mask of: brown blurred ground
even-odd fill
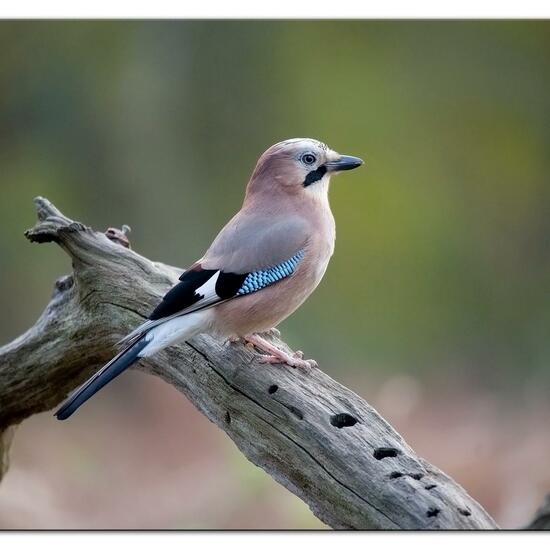
[[[0,528],[175,529],[248,529],[323,528],[303,503],[242,457],[230,440],[191,406],[186,399],[160,380],[140,373],[131,373],[114,383],[69,422],[59,423],[49,414],[42,414],[24,423],[17,433],[12,456],[12,466],[0,489]],[[457,383],[421,384],[405,373],[375,383],[367,373],[359,380],[347,379],[346,383],[368,399],[401,432],[416,451],[461,483],[474,498],[478,499],[503,527],[520,527],[528,522],[550,487],[548,420],[550,411],[544,395],[527,406],[522,398],[507,402],[490,393]],[[331,373],[338,377],[337,368],[331,368]]]

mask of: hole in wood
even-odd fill
[[[373,455],[377,460],[381,460],[385,458],[394,457],[396,457],[399,453],[400,452],[396,449],[391,447],[380,447],[376,449],[375,448]]]
[[[273,394],[273,393],[277,392],[278,388],[278,386],[274,384],[274,385],[269,386],[268,391],[269,394]]]
[[[466,517],[471,516],[471,511],[467,509],[458,508],[460,509],[458,510],[461,515],[466,516]]]
[[[55,286],[56,290],[61,292],[69,289],[73,287],[74,281],[74,277],[71,275],[67,276],[64,276],[59,279],[55,282]]]
[[[347,413],[341,413],[330,416],[330,423],[334,426],[338,428],[350,427],[355,425],[359,421],[354,417]]]
[[[231,422],[231,417],[229,412],[226,412],[225,415],[224,419],[227,424],[230,424]]]
[[[435,484],[428,484],[430,485],[426,485],[425,488],[427,490],[431,490],[437,487],[437,485]]]
[[[302,420],[304,416],[302,411],[296,407],[292,405],[290,405],[284,404],[285,407],[295,416],[300,420]]]
[[[399,471],[395,471],[390,474],[390,479],[396,479],[405,476],[409,477],[416,480],[421,480],[424,476],[424,474],[420,473],[414,473],[414,474],[398,472]]]
[[[426,515],[428,516],[426,517],[438,517],[436,516],[440,513],[440,509],[433,507],[431,508],[429,508]]]

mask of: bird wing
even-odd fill
[[[180,276],[180,282],[169,290],[147,320],[123,339],[121,343],[130,344],[156,326],[176,317],[214,306],[231,299],[258,291],[287,277],[293,273],[304,255],[304,251],[307,241],[307,225],[298,217],[287,217],[268,224],[257,215],[241,216],[237,215],[224,227],[203,258]]]
[[[307,241],[311,231],[309,222],[302,216],[295,214],[266,215],[260,209],[249,209],[241,211],[221,230],[201,261],[201,265],[206,269],[221,269],[235,273],[248,273],[273,266],[285,261],[291,257],[304,246]]]

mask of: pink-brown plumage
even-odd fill
[[[304,256],[297,268],[290,276],[260,291],[223,303],[216,307],[213,328],[218,334],[225,336],[237,335],[242,337],[255,332],[264,332],[276,326],[294,312],[310,295],[322,279],[334,250],[335,236],[335,223],[327,201],[325,205],[316,200],[311,199],[300,204],[297,214],[302,215],[308,230],[307,235],[301,243],[295,245],[293,253],[299,249],[304,249]],[[248,249],[247,254],[260,251]],[[281,245],[285,250],[287,243]]]
[[[98,390],[138,359],[149,356],[174,343],[189,339],[197,333],[206,332],[227,337],[243,337],[269,355],[261,356],[265,362],[282,362],[294,366],[311,366],[313,362],[303,360],[300,354],[289,355],[270,344],[257,334],[273,328],[290,315],[306,300],[322,279],[334,250],[335,226],[328,199],[329,180],[335,172],[352,169],[363,163],[360,159],[340,155],[318,141],[310,139],[292,139],[273,145],[260,157],[248,184],[241,209],[220,232],[203,257],[180,277],[180,282],[168,292],[147,321],[128,335],[124,342],[128,346],[74,393],[56,413],[59,419],[67,418]],[[250,289],[245,285],[249,275],[257,282]],[[265,270],[277,272],[276,278],[265,277]]]

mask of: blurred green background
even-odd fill
[[[202,255],[216,233],[240,206],[245,184],[258,156],[272,143],[291,137],[315,137],[341,152],[364,157],[367,166],[333,181],[331,201],[337,224],[337,249],[323,283],[307,303],[280,327],[289,343],[317,359],[323,369],[368,399],[390,419],[415,449],[458,480],[506,527],[525,523],[550,488],[548,423],[550,411],[549,267],[550,79],[550,22],[294,21],[0,22],[0,299],[0,343],[6,343],[31,325],[47,303],[55,278],[71,269],[67,256],[54,246],[30,246],[22,233],[35,222],[32,197],[44,194],[69,216],[100,229],[129,223],[133,248],[149,258],[184,267]],[[66,425],[56,424],[48,413],[25,422],[16,437],[11,470],[0,489],[0,527],[308,528],[321,526],[304,505],[240,456],[229,440],[165,384],[134,372],[119,379]]]

